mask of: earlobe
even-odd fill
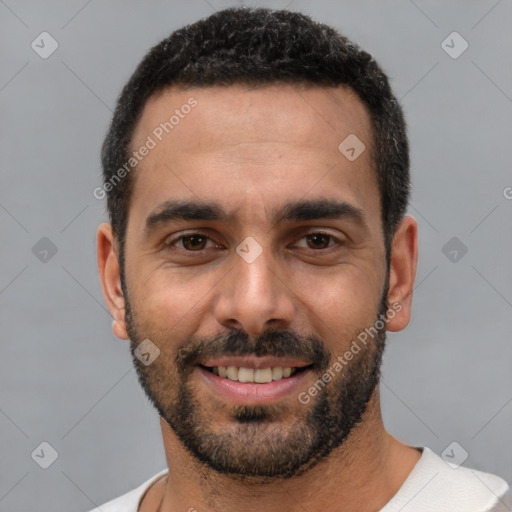
[[[116,320],[114,318],[112,325],[112,330],[114,334],[117,338],[127,340],[129,337],[126,329],[126,325],[124,319],[123,319],[122,323],[120,323]]]
[[[388,300],[389,308],[393,310],[395,314],[388,316],[387,327],[387,331],[399,331],[403,329],[408,325],[410,318],[415,277],[416,273],[418,252],[418,239],[417,222],[412,216],[408,215],[403,218],[397,230],[393,239],[390,268]]]
[[[107,306],[113,318],[112,330],[115,336],[121,339],[128,339],[128,337],[125,320],[125,303],[122,291],[120,277],[120,268],[118,258],[117,245],[110,223],[103,223],[98,227],[97,238],[97,250],[98,270],[103,292]]]

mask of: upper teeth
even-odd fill
[[[273,380],[278,380],[289,377],[295,372],[296,368],[286,367],[287,368],[280,367],[257,369],[243,367],[227,366],[229,367],[219,366],[212,369],[215,374],[228,379],[241,382],[269,383]]]

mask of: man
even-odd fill
[[[408,446],[386,432],[381,418],[378,383],[386,332],[403,330],[409,322],[417,259],[417,222],[405,213],[410,192],[408,146],[403,115],[385,76],[371,56],[328,27],[298,13],[243,8],[225,10],[175,32],[148,53],[122,91],[102,151],[104,186],[111,221],[98,228],[99,272],[106,301],[114,319],[113,330],[117,337],[129,340],[140,383],[159,414],[168,468],[127,494],[101,506],[101,511],[301,511],[470,512],[507,509],[507,483],[497,476],[462,467],[454,469],[428,448]]]

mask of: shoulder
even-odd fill
[[[506,481],[498,476],[471,468],[451,465],[427,447],[424,446],[422,456],[398,492],[380,512],[392,512],[400,510],[404,512],[439,512],[443,511],[456,512],[486,512],[494,510],[499,505],[510,489]]]
[[[168,472],[168,469],[164,469],[144,482],[136,488],[116,498],[105,503],[100,506],[89,511],[90,512],[137,512],[141,501],[144,495],[151,486],[160,478]]]

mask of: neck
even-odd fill
[[[240,482],[228,476],[219,474],[196,461],[184,447],[168,424],[161,418],[162,433],[169,471],[167,479],[163,479],[159,487],[145,503],[161,504],[158,512],[195,509],[202,512],[227,512],[245,510],[267,512],[277,512],[285,509],[289,512],[318,512],[332,509],[332,502],[337,503],[337,510],[345,512],[357,512],[362,509],[378,511],[395,495],[421,456],[419,451],[400,442],[386,432],[382,422],[379,396],[377,388],[361,421],[342,445],[336,449],[325,459],[302,475],[285,480],[262,484],[255,479],[254,483]],[[141,506],[141,512],[146,510]]]

